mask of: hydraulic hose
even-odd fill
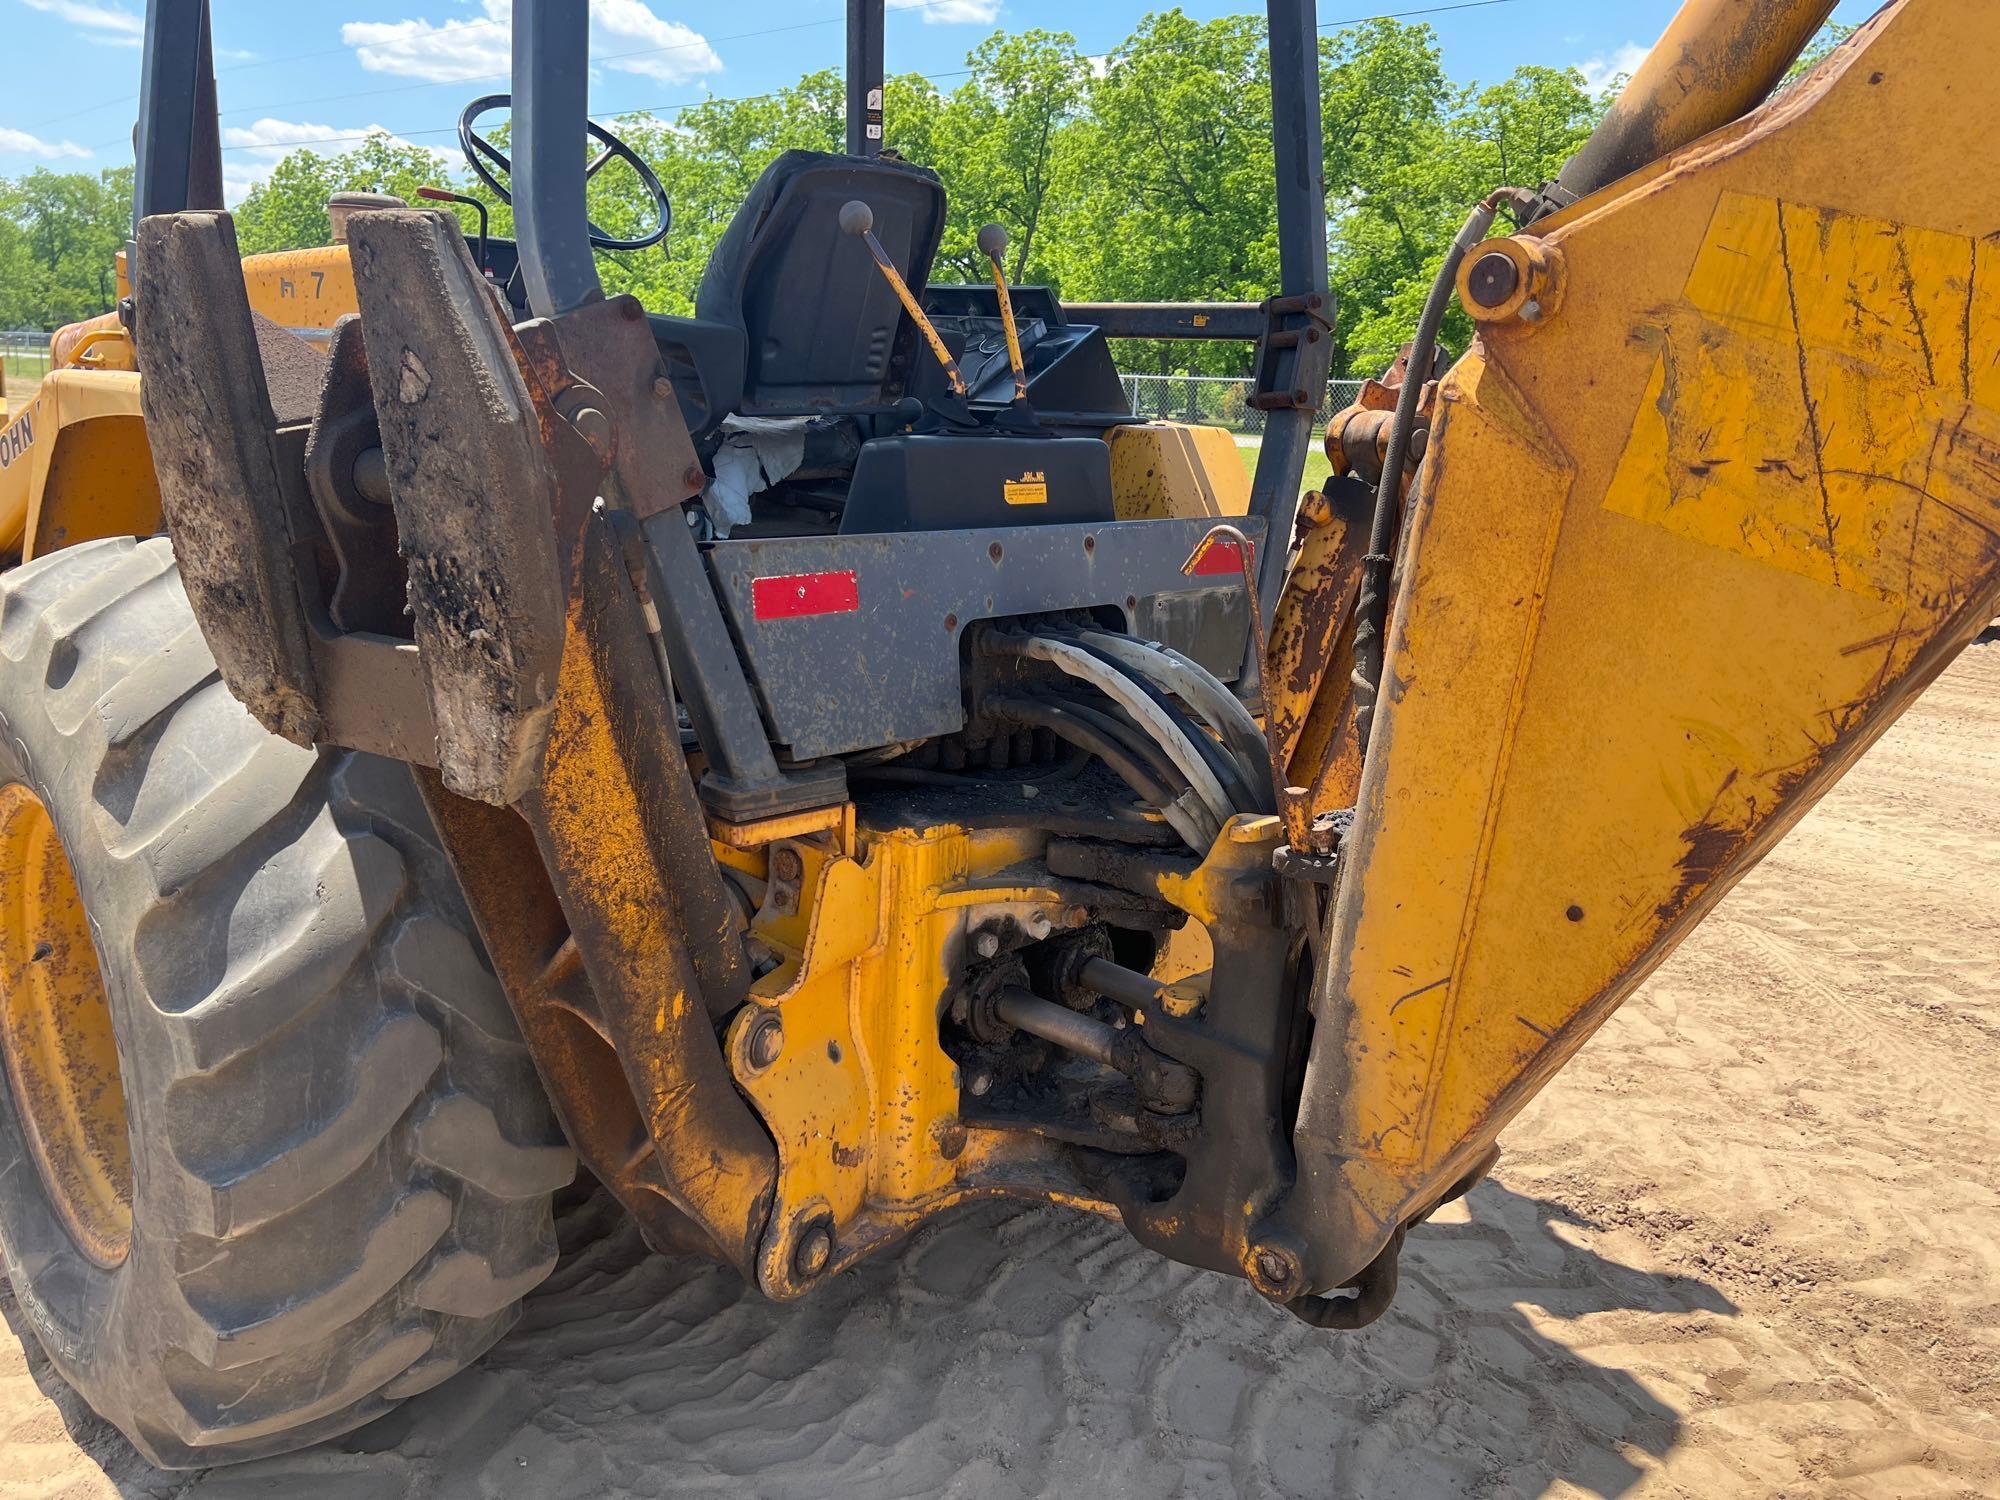
[[[1218,827],[1229,821],[1237,812],[1210,766],[1185,733],[1140,687],[1118,670],[1076,646],[1047,637],[1033,636],[1021,641],[1005,641],[1006,649],[1053,665],[1068,675],[1092,684],[1110,698],[1166,750]]]
[[[1187,791],[1187,782],[1161,747],[1128,719],[1106,710],[1066,696],[1054,699],[1057,705],[1121,745],[1136,760],[1148,768],[1160,782],[1178,795]]]
[[[1155,686],[1183,700],[1223,741],[1255,805],[1244,811],[1274,812],[1275,797],[1268,787],[1270,777],[1267,749],[1263,734],[1243,703],[1206,669],[1177,652],[1107,632],[1087,631],[1080,636],[1081,641],[1148,678]]]
[[[1224,744],[1196,727],[1184,709],[1147,673],[1091,643],[1079,642],[1079,648],[1124,677],[1140,690],[1180,732],[1203,760],[1217,780],[1232,812],[1265,811],[1251,782]]]
[[[1187,807],[1177,795],[1115,739],[1064,706],[1028,699],[1005,699],[991,705],[994,712],[1020,722],[1048,730],[1098,756],[1147,803],[1155,808],[1194,851],[1205,853],[1219,832],[1219,824],[1209,828],[1206,819]]]
[[[1446,312],[1455,294],[1457,274],[1467,252],[1487,237],[1504,191],[1490,196],[1476,205],[1450,246],[1426,300],[1408,356],[1377,488],[1369,538],[1357,598],[1352,680],[1358,739],[1365,752],[1385,662],[1385,636],[1393,555],[1401,520],[1401,487],[1417,411]]]

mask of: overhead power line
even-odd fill
[[[595,56],[595,62],[610,62],[696,48],[722,42],[753,39],[818,27],[845,25],[844,15],[713,38],[698,36],[693,41]],[[223,118],[278,107],[297,107],[302,104],[372,97],[465,83],[506,80],[508,72],[459,78],[427,80],[367,91],[280,102],[221,111]],[[217,79],[230,74],[312,60],[360,50],[354,43],[336,47],[266,59],[255,59],[215,70]],[[139,101],[137,94],[91,105],[23,127],[33,130]],[[890,13],[915,12],[953,4],[959,0],[910,0],[885,7]],[[501,25],[497,20],[483,19],[435,31],[426,35],[460,35]]]
[[[395,130],[384,127],[334,136],[225,145],[224,152],[265,151],[358,144],[382,135],[410,141],[457,135],[456,125]],[[1520,0],[1457,0],[1451,3],[1359,16],[1319,23],[1319,31],[1330,31],[1382,20],[1394,20],[1524,3]],[[647,115],[670,118],[706,104],[752,103],[779,96],[781,89],[740,96],[721,96],[604,111],[605,116]],[[493,75],[398,86],[357,94],[351,93],[293,102],[290,107],[334,99],[347,100],[408,92],[453,83],[501,81],[510,75]],[[749,40],[821,26],[844,24],[843,16],[713,38],[713,42]],[[710,38],[699,42],[596,57],[594,61],[604,62],[709,44]],[[975,70],[968,68],[916,75],[932,83],[968,76]],[[954,0],[916,0],[912,3],[887,6],[891,12],[928,9]],[[277,105],[262,105],[222,112],[226,116],[246,114]],[[1084,55],[1086,61],[1101,61],[1113,55],[1114,50]],[[117,142],[111,142],[92,149],[106,149]]]

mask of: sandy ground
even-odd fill
[[[1318,1335],[1273,1313],[1242,1285],[1158,1262],[1094,1219],[1059,1211],[971,1210],[791,1309],[760,1303],[719,1269],[649,1257],[601,1200],[570,1214],[567,1257],[514,1334],[471,1371],[331,1450],[196,1476],[154,1474],[56,1382],[36,1349],[0,1339],[0,1496],[523,1496],[1212,1496],[1992,1496],[2000,1493],[2000,708],[2000,643],[1975,647],[1615,1019],[1511,1130],[1497,1177],[1407,1244],[1403,1292],[1388,1319],[1359,1335]]]

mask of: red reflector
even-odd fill
[[[858,575],[852,571],[830,571],[757,578],[753,580],[753,614],[757,620],[766,620],[854,612],[858,610]]]
[[[1231,541],[1217,541],[1206,548],[1194,565],[1192,571],[1193,576],[1212,576],[1226,574],[1240,577],[1243,565],[1242,547],[1238,543]]]

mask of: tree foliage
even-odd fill
[[[287,154],[238,206],[234,214],[240,250],[247,255],[324,244],[330,232],[326,203],[335,193],[360,192],[391,194],[409,201],[420,186],[455,185],[460,172],[438,154],[385,135],[374,135],[354,149],[331,157],[308,149]]]
[[[996,32],[969,54],[967,76],[948,91],[912,74],[887,82],[887,148],[939,172],[950,198],[935,279],[986,279],[975,236],[987,221],[1009,231],[1008,274],[1018,282],[1050,284],[1069,300],[1261,300],[1277,285],[1278,259],[1268,67],[1261,16],[1197,20],[1176,8],[1150,15],[1107,57],[1088,59],[1065,31]],[[1451,80],[1429,27],[1382,19],[1323,37],[1321,59],[1328,253],[1338,303],[1335,372],[1375,373],[1407,335],[1446,246],[1475,200],[1502,183],[1539,186],[1581,142],[1603,109],[1574,70],[1527,67],[1488,87]],[[668,118],[626,117],[614,126],[654,168],[673,197],[674,228],[664,248],[599,258],[607,290],[634,293],[659,311],[688,312],[710,252],[763,167],[784,149],[840,150],[844,129],[841,75],[824,69],[761,97],[709,100]],[[37,174],[0,187],[0,289],[26,289],[12,321],[41,321],[108,306],[108,284],[93,275],[125,233],[123,191],[112,180]],[[427,182],[492,197],[439,154],[381,136],[339,156],[301,150],[283,159],[237,209],[238,237],[246,253],[324,243],[327,197],[344,190],[410,194]],[[614,162],[589,184],[590,216],[609,231],[629,233],[649,216],[636,176]],[[1241,372],[1249,354],[1233,345],[1163,344],[1121,350],[1128,368]],[[30,242],[77,285],[66,295],[11,270]],[[43,201],[63,193],[109,199],[109,208],[54,211]],[[511,219],[495,201],[495,233],[510,233]],[[1446,336],[1461,343],[1469,330],[1453,323]]]
[[[35,170],[16,180],[0,179],[0,326],[11,328],[53,327],[110,309],[116,299],[115,256],[130,234],[133,172],[129,166],[95,175]]]

